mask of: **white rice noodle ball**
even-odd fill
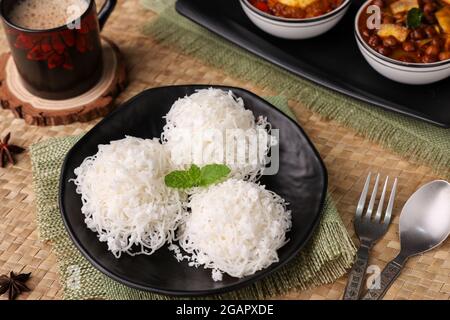
[[[166,243],[173,240],[175,231],[182,217],[183,211],[183,197],[177,190],[166,187],[164,181],[164,177],[171,169],[170,158],[163,147],[156,138],[152,140],[132,137],[127,137],[122,140],[114,141],[106,145],[99,145],[97,155],[86,158],[82,164],[75,170],[77,191],[82,197],[82,212],[85,216],[85,222],[89,229],[97,233],[100,242],[106,242],[110,251],[118,258],[124,251],[130,255],[141,254],[150,255]]]
[[[201,266],[213,269],[212,278],[217,281],[221,280],[223,272],[238,278],[245,277],[268,267],[272,264],[279,261],[277,250],[287,242],[286,233],[291,227],[291,212],[287,210],[285,200],[273,192],[266,189],[261,185],[241,180],[230,179],[222,183],[211,187],[193,195],[188,206],[191,212],[180,226],[177,236],[180,246],[188,254],[183,256],[180,250],[174,244],[170,248],[175,251],[177,260],[189,260],[191,266]]]
[[[256,180],[260,174],[262,169],[266,164],[266,156],[269,152],[270,146],[276,143],[270,134],[270,125],[264,117],[256,119],[252,111],[245,109],[242,98],[236,98],[231,91],[225,91],[211,88],[200,90],[189,96],[182,98],[175,102],[166,117],[167,122],[162,135],[162,140],[169,152],[172,160],[178,169],[187,169],[193,163],[201,167],[210,164],[227,164],[230,168],[232,177],[243,179]]]

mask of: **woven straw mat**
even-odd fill
[[[399,178],[399,188],[394,212],[395,216],[387,234],[374,248],[370,262],[383,268],[399,251],[398,228],[399,214],[406,200],[420,186],[432,180],[442,178],[433,174],[430,168],[411,163],[367,140],[335,122],[326,120],[309,111],[299,103],[291,101],[290,106],[324,159],[329,172],[330,190],[347,228],[357,244],[352,224],[357,201],[367,173],[371,171]],[[18,165],[0,170],[0,275],[12,270],[19,272],[33,272],[29,284],[33,291],[21,295],[20,299],[62,299],[56,262],[50,244],[39,241],[35,221],[35,197],[32,186],[31,164],[29,154],[17,155]],[[209,68],[201,62],[182,54],[171,48],[159,46],[152,38],[142,36],[141,27],[156,15],[142,8],[137,0],[121,0],[103,32],[108,37],[114,40],[122,50],[128,65],[130,81],[129,87],[118,99],[118,104],[147,88],[172,84],[209,83],[243,87],[262,96],[276,95],[276,92],[270,92],[229,77],[219,70]],[[411,259],[403,272],[386,295],[386,299],[450,299],[450,240],[439,248]],[[0,134],[3,136],[12,131],[12,143],[26,147],[51,137],[81,134],[93,126],[96,122],[44,128],[27,126],[23,120],[15,119],[10,111],[0,109]],[[340,299],[346,284],[346,276],[333,283],[302,292],[293,292],[277,299]],[[2,31],[0,38],[0,51],[6,51],[8,47]]]

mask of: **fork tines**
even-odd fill
[[[371,220],[373,215],[373,211],[379,186],[380,174],[377,174],[372,194],[369,203],[367,210],[363,216],[363,213],[369,188],[371,179],[371,173],[369,173],[365,183],[364,188],[359,200],[356,212],[356,220],[363,219]],[[396,192],[398,179],[396,177],[391,191],[389,200],[382,223],[388,225],[390,222],[392,214],[394,201]],[[373,218],[374,222],[380,222],[383,210],[385,197],[389,181],[389,177],[386,177],[382,193],[378,207],[375,215]]]

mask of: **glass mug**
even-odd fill
[[[103,70],[103,59],[100,32],[115,7],[117,0],[107,0],[98,14],[95,0],[84,0],[89,3],[88,8],[74,23],[47,30],[34,30],[21,27],[12,23],[7,17],[17,0],[1,0],[0,12],[13,58],[23,84],[31,93],[41,98],[57,100],[72,98],[89,90],[99,81]]]

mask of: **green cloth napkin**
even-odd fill
[[[33,178],[37,201],[37,223],[41,239],[51,241],[58,261],[61,283],[64,290],[64,298],[69,299],[170,299],[171,297],[145,292],[129,288],[109,278],[98,271],[85,259],[72,243],[66,231],[61,218],[58,203],[59,176],[64,157],[81,136],[71,136],[60,138],[53,138],[32,146],[30,150],[33,170]],[[341,277],[352,264],[355,252],[355,248],[332,202],[328,196],[320,224],[310,242],[295,259],[279,271],[264,279],[243,289],[220,295],[205,297],[201,298],[230,299],[261,299],[283,294],[293,289],[302,290],[312,286],[332,282]],[[288,107],[285,99],[277,97],[267,99],[289,115],[293,116]]]
[[[381,109],[358,101],[315,84],[292,74],[236,46],[177,14],[174,9],[174,0],[141,0],[145,7],[159,13],[158,17],[150,22],[143,30],[145,34],[149,35],[161,43],[175,47],[183,52],[199,59],[203,62],[223,71],[233,78],[247,81],[293,100],[299,101],[313,111],[327,118],[336,120],[343,125],[352,128],[365,137],[393,150],[406,159],[431,166],[435,172],[443,178],[450,178],[450,130],[437,127],[427,123]],[[420,87],[411,87],[411,90],[420,90]],[[448,108],[450,113],[450,100]]]

